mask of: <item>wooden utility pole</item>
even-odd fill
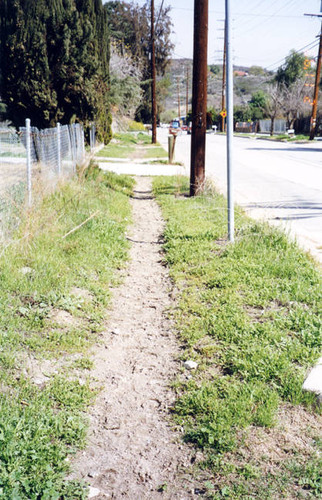
[[[194,40],[193,63],[193,84],[192,107],[192,126],[191,149],[190,195],[194,196],[201,192],[203,188],[205,177],[205,153],[207,98],[207,74],[208,70],[207,65],[208,31],[208,0],[195,0],[194,5]]]
[[[322,23],[321,25],[320,40],[316,71],[315,83],[314,92],[313,104],[312,111],[310,127],[310,140],[313,140],[315,136],[316,132],[317,110],[318,102],[318,98],[320,79],[321,71],[322,49]]]
[[[223,68],[222,89],[222,94],[221,111],[223,112],[225,111],[225,107],[226,85],[226,22],[225,20],[224,39],[224,43],[223,64]],[[225,116],[222,115],[222,132],[225,132]]]
[[[156,145],[157,139],[157,133],[156,102],[156,78],[155,55],[155,33],[154,28],[155,30],[154,21],[154,0],[151,0],[151,83],[152,105],[151,113],[152,117],[152,143]]]
[[[188,121],[189,103],[189,67],[187,67],[186,70],[186,125],[188,125]]]
[[[177,77],[177,88],[178,104],[178,113],[179,123],[181,119],[181,115],[180,98],[180,77]]]

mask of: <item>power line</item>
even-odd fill
[[[294,18],[301,19],[304,17],[301,15],[282,15],[262,14],[258,14],[246,12],[234,12],[234,18],[235,16],[244,17],[258,17],[262,18],[265,17],[269,18],[273,17],[282,18]],[[187,8],[171,7],[171,10],[179,10],[184,11],[193,12],[193,9]],[[224,14],[220,11],[211,11],[210,9],[209,13],[219,14],[221,15]],[[262,0],[260,3],[262,4]]]
[[[318,44],[319,43],[315,40],[305,46],[299,49],[293,51],[296,53],[301,53],[302,51],[307,49],[308,50],[315,48]],[[286,62],[287,56],[282,59],[278,61],[267,66],[266,69],[268,69],[272,67],[274,68],[276,65],[276,68],[279,63]]]
[[[255,29],[253,28],[259,28],[257,27],[261,26],[270,20],[272,20],[276,18],[277,17],[276,14],[287,7],[295,1],[297,0],[289,0],[289,2],[281,7],[276,11],[261,22],[257,23],[252,26],[247,30],[243,32],[243,36],[244,35]]]
[[[160,19],[160,17],[161,15],[164,2],[164,0],[162,0],[162,1],[159,12],[156,23],[155,24],[155,32],[156,30],[157,26]]]
[[[250,19],[246,19],[239,23],[238,28],[240,28],[244,29],[245,26],[250,24],[254,21],[251,17]],[[262,3],[260,7],[261,8],[261,12],[256,15],[266,15],[271,16],[269,14],[265,14],[265,10],[263,13],[263,8]],[[274,2],[269,5],[269,8],[272,8],[278,1],[279,0],[275,0]],[[260,4],[256,4],[256,8],[255,6],[256,9]],[[255,25],[253,26],[256,26],[256,22]],[[266,10],[267,12],[267,9]]]

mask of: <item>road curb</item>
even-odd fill
[[[316,365],[313,367],[305,381],[301,389],[311,392],[316,393],[316,394],[321,405],[322,401],[322,357],[320,357]]]

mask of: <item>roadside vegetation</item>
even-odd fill
[[[236,240],[234,244],[227,243],[226,206],[224,198],[215,193],[194,198],[184,196],[188,191],[188,180],[184,178],[160,178],[154,180],[154,190],[161,205],[166,222],[164,250],[166,259],[176,289],[177,303],[174,313],[177,331],[182,343],[182,361],[193,360],[198,364],[197,370],[184,370],[175,383],[178,398],[173,410],[175,420],[184,430],[185,440],[194,444],[202,453],[197,474],[205,478],[202,494],[209,499],[229,498],[234,499],[318,498],[322,495],[321,474],[321,419],[315,396],[301,389],[308,369],[315,363],[321,352],[321,279],[315,263],[280,231],[249,219],[240,211],[236,211]]]
[[[308,142],[309,140],[309,136],[301,134],[294,136],[290,136],[286,134],[279,134],[281,135],[272,136],[268,136],[265,138],[272,140],[287,142],[297,142],[299,141],[304,142]]]
[[[96,154],[97,158],[101,161],[105,158],[127,158],[131,160],[136,158],[138,159],[165,158],[167,157],[167,153],[159,143],[155,144],[151,144],[151,137],[149,134],[141,132],[137,133],[129,133],[118,133],[114,135],[113,140]]]
[[[128,198],[132,191],[133,181],[130,177],[101,172],[92,165],[84,176],[63,186],[37,206],[33,207],[22,222],[11,245],[0,249],[0,414],[0,497],[8,499],[87,499],[87,488],[78,482],[66,480],[71,455],[84,445],[87,425],[86,409],[99,389],[89,375],[92,365],[88,350],[97,341],[103,324],[111,286],[116,284],[116,269],[122,268],[127,257],[128,244],[124,235],[130,216]]]

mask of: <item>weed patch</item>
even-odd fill
[[[316,433],[321,432],[321,422],[313,395],[302,391],[302,385],[307,371],[319,357],[321,350],[321,279],[314,262],[281,232],[264,224],[251,221],[240,210],[236,210],[236,240],[234,244],[228,243],[226,226],[227,214],[225,199],[217,194],[192,198],[182,197],[188,190],[187,180],[172,178],[156,178],[154,184],[154,189],[162,208],[166,222],[164,250],[171,276],[178,291],[179,304],[174,312],[177,328],[183,344],[182,360],[192,359],[198,362],[198,369],[187,377],[184,372],[175,385],[178,396],[174,409],[174,418],[185,429],[185,439],[193,443],[205,453],[205,467],[215,479],[210,487],[205,485],[206,498],[283,498],[287,492],[290,497],[316,498],[321,492],[321,485],[316,472],[319,466],[318,441],[311,439],[304,421],[316,420]],[[291,413],[294,419],[300,414],[302,420],[301,435],[307,446],[305,452],[295,433],[289,432],[290,437],[287,446],[293,450],[284,461],[266,462],[265,451],[255,447],[255,437],[261,433],[270,444],[271,453],[280,453],[282,428]],[[287,413],[282,414],[281,408],[287,408]],[[240,449],[244,449],[244,456],[240,457]]]
[[[128,245],[124,234],[130,218],[129,196],[132,192],[133,182],[131,178],[102,172],[92,164],[82,177],[67,184],[32,208],[20,225],[11,247],[3,248],[0,266],[0,497],[22,499],[43,498],[86,499],[88,494],[85,485],[74,481],[65,481],[69,466],[69,456],[85,444],[87,424],[86,410],[98,391],[86,374],[93,364],[88,355],[88,348],[96,341],[103,322],[110,286],[117,283],[116,270],[122,268],[127,257]]]
[[[155,158],[163,158],[167,157],[167,153],[159,144],[151,144],[151,136],[146,133],[141,132],[137,133],[125,133],[115,134],[112,141],[96,154],[97,158],[127,158],[131,159],[138,158],[146,159]]]

